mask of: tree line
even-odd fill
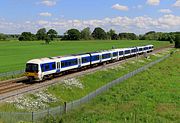
[[[77,29],[70,29],[65,32],[64,35],[58,35],[57,31],[53,29],[48,30],[48,31],[44,28],[39,29],[36,33],[37,34],[34,34],[30,32],[24,32],[20,35],[9,35],[1,34],[0,32],[0,40],[7,40],[5,39],[9,36],[18,38],[19,41],[27,41],[44,40],[48,45],[49,43],[49,42],[54,40],[54,38],[57,38],[61,40],[73,40],[71,41],[80,40],[149,40],[166,41],[170,41],[170,43],[173,43],[175,40],[176,44],[180,44],[176,42],[178,42],[179,42],[180,32],[172,32],[168,33],[160,32],[150,31],[142,35],[137,35],[134,33],[128,33],[126,32],[117,34],[115,31],[111,29],[107,32],[103,29],[99,27],[96,27],[92,33],[89,27],[87,27],[80,31]]]

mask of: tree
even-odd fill
[[[6,40],[7,37],[5,37],[7,36],[1,33],[0,34],[0,40]]]
[[[101,39],[99,40],[107,39],[107,37],[106,33],[102,28],[98,27],[96,28],[95,28],[92,34],[92,37],[95,39]]]
[[[80,34],[79,30],[75,29],[71,29],[69,30],[65,33],[63,38],[61,39],[64,40],[80,40],[80,38],[81,34]]]
[[[154,31],[150,31],[145,34],[145,35],[157,33]]]
[[[180,48],[180,34],[176,34],[178,35],[175,35],[175,48]]]
[[[40,40],[45,40],[45,39],[47,36],[46,29],[44,28],[42,28],[38,30],[36,34],[37,39]]]
[[[36,36],[30,32],[23,32],[18,39],[20,41],[31,41],[36,40]]]
[[[53,29],[50,29],[47,33],[48,37],[49,35],[50,40],[52,40],[52,42],[54,38],[56,38],[58,33]]]
[[[119,37],[122,41],[122,39],[129,40],[133,40],[137,39],[137,38],[136,34],[132,33],[128,33],[124,32],[126,33],[119,33]]]
[[[46,35],[44,41],[45,39],[45,43],[48,44],[50,43],[51,39],[49,35]]]
[[[107,34],[108,39],[113,40],[117,40],[118,38],[118,36],[115,32],[115,30],[110,29],[109,33],[108,31]]]
[[[81,39],[85,40],[89,40],[92,39],[91,34],[90,28],[88,27],[84,29],[81,31]]]

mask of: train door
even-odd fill
[[[80,56],[78,59],[78,66],[80,69],[82,62],[82,58]]]
[[[59,73],[60,71],[60,66],[61,68],[60,64],[61,66],[60,62],[57,62],[57,71],[55,72]]]

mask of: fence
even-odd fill
[[[22,70],[10,71],[11,72],[0,73],[0,77],[6,77],[15,76],[21,74],[22,74],[26,71],[24,69]]]
[[[62,106],[60,106],[46,110],[37,112],[21,113],[16,113],[0,112],[0,119],[4,119],[6,121],[4,122],[13,123],[22,120],[22,121],[35,122],[42,119],[43,118],[47,116],[61,115],[66,112],[71,110],[81,105],[82,104],[87,102],[101,93],[106,91],[110,88],[117,84],[118,84],[131,77],[143,71],[157,63],[161,62],[162,61],[170,56],[170,54],[167,55],[157,60],[146,65],[131,72],[109,83],[96,90],[92,92],[86,96],[72,102],[66,103]]]

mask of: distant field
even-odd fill
[[[180,63],[179,65],[180,57],[180,52],[178,52],[166,60],[139,74],[110,89],[109,91],[97,97],[89,103],[84,105],[77,109],[68,113],[63,116],[63,121],[66,122],[76,123],[79,122],[90,122],[109,123],[111,122],[124,123],[180,123],[180,85],[179,81],[180,71]]]
[[[11,41],[3,42],[1,40],[0,45],[0,73],[4,72],[17,70],[25,68],[24,67],[26,62],[31,59],[37,58],[54,56],[65,55],[94,51],[107,49],[111,49],[113,45],[115,48],[128,47],[140,45],[151,44],[155,45],[156,49],[158,47],[169,45],[169,42],[149,41],[77,41],[67,41],[55,42],[51,42],[50,45],[46,45],[41,41],[27,42]]]

